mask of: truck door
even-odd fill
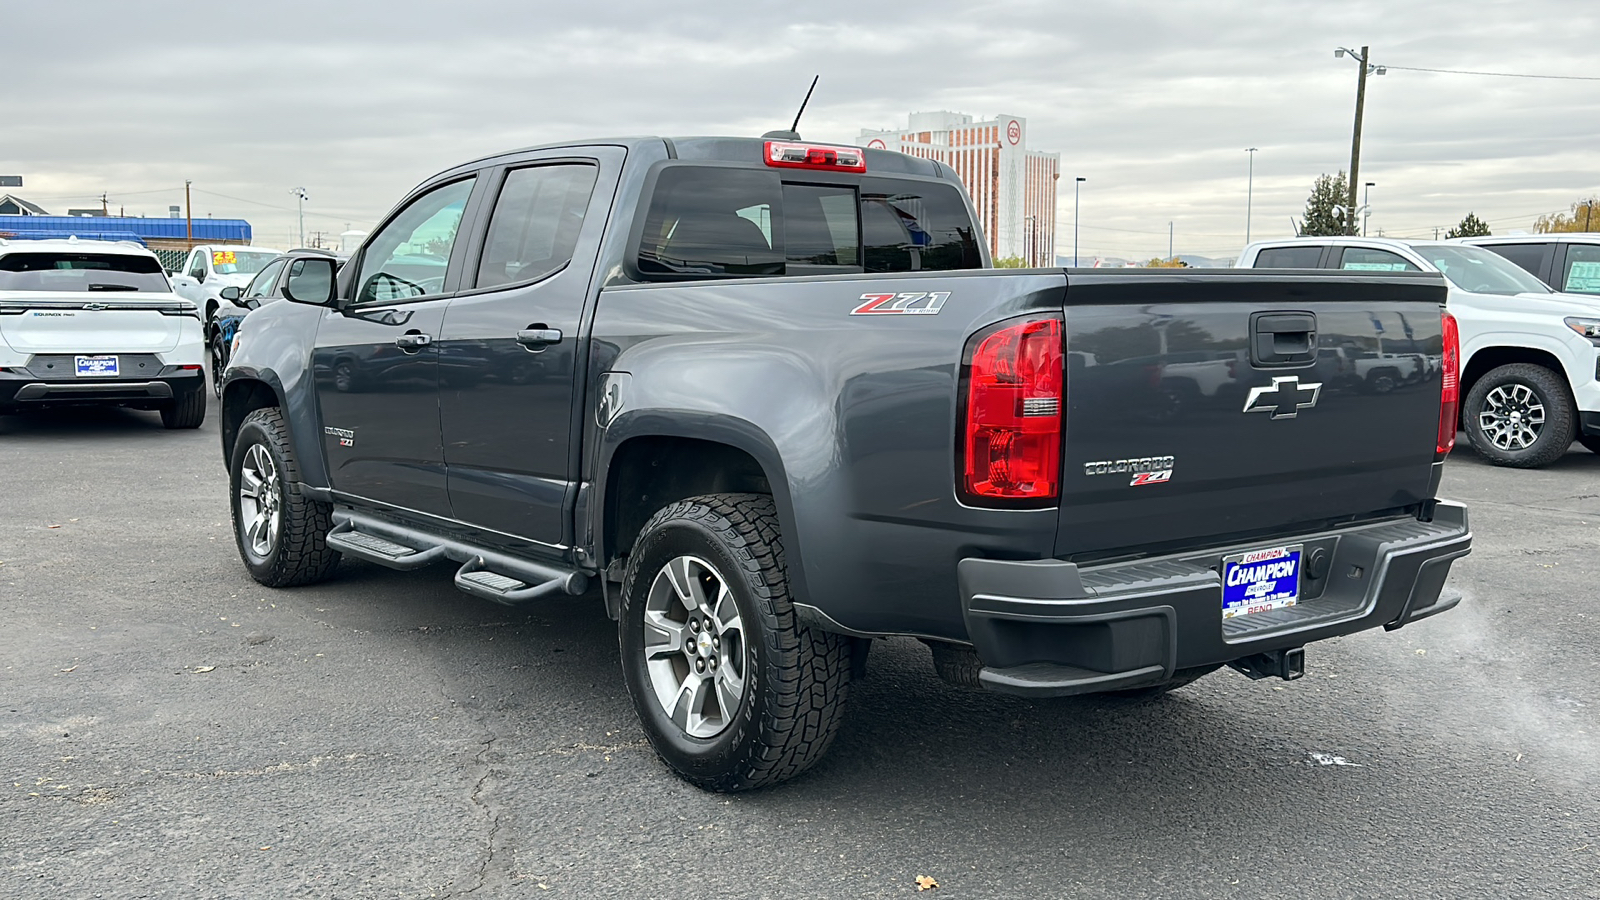
[[[313,371],[332,488],[370,501],[439,516],[450,516],[439,427],[438,360],[436,346],[460,255],[456,238],[476,180],[470,177],[433,188],[406,205],[377,232],[351,264],[359,268],[348,282],[351,295],[345,308],[326,311],[320,323],[313,353]]]
[[[479,527],[551,545],[570,544],[568,509],[575,495],[577,475],[576,417],[582,415],[578,380],[585,345],[580,334],[593,271],[625,151],[614,146],[558,151],[511,164],[494,176],[489,215],[461,288],[446,314],[440,347],[441,415],[450,499],[456,518]]]

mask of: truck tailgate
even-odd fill
[[[176,298],[135,300],[80,294],[64,298],[15,292],[0,298],[0,337],[10,348],[23,353],[117,353],[170,351],[179,344],[185,309],[192,320],[194,304]]]
[[[1064,471],[1056,555],[1081,560],[1166,551],[1383,515],[1418,505],[1433,496],[1441,391],[1442,311],[1447,289],[1437,276],[1314,276],[1267,270],[1231,270],[1188,275],[1151,273],[1070,273],[1065,305],[1067,363]]]

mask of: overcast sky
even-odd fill
[[[807,138],[854,141],[862,127],[903,127],[908,112],[947,109],[986,118],[1001,112],[1028,118],[1030,147],[1063,154],[1057,252],[1072,253],[1073,176],[1082,176],[1081,253],[1144,258],[1166,254],[1168,221],[1175,223],[1177,252],[1232,257],[1245,242],[1247,147],[1256,146],[1253,237],[1287,235],[1317,174],[1348,168],[1357,66],[1333,48],[1370,44],[1375,64],[1600,78],[1600,3],[1595,0],[1485,0],[1354,2],[1271,0],[1112,0],[1108,2],[854,2],[845,4],[602,0],[557,4],[481,0],[139,4],[118,0],[0,0],[6,89],[0,96],[0,173],[25,176],[19,195],[58,213],[108,194],[113,210],[164,216],[192,179],[195,214],[249,219],[259,244],[282,247],[295,241],[294,186],[305,186],[307,232],[370,228],[408,188],[443,167],[496,151],[555,141],[620,134],[756,134],[787,125],[812,73],[823,77],[800,129]],[[1600,191],[1600,81],[1547,80],[1391,71],[1369,82],[1360,180],[1374,182],[1370,228],[1394,235],[1424,237],[1474,211],[1498,233],[1531,228],[1534,218]]]

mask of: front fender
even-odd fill
[[[323,454],[319,420],[310,362],[321,308],[283,301],[265,306],[244,317],[238,324],[239,350],[229,361],[222,383],[222,443],[226,463],[239,425],[250,412],[263,405],[257,387],[270,391],[288,424],[303,485],[326,489],[330,484]]]

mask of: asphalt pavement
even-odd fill
[[[270,591],[249,579],[233,546],[215,418],[197,432],[165,432],[155,413],[87,409],[0,419],[0,898],[889,897],[916,895],[918,875],[936,880],[933,898],[1600,897],[1600,664],[1600,609],[1594,587],[1600,543],[1600,458],[1578,447],[1544,471],[1495,470],[1463,448],[1448,463],[1443,494],[1470,503],[1476,547],[1451,576],[1467,598],[1456,611],[1408,627],[1311,645],[1304,680],[1254,682],[1225,670],[1152,703],[1080,698],[1039,703],[955,689],[938,680],[920,643],[879,642],[829,756],[806,776],[770,790],[735,796],[705,794],[676,779],[649,751],[621,683],[614,627],[596,603],[567,599],[513,611],[456,592],[445,566],[409,575],[348,561],[322,586]]]

